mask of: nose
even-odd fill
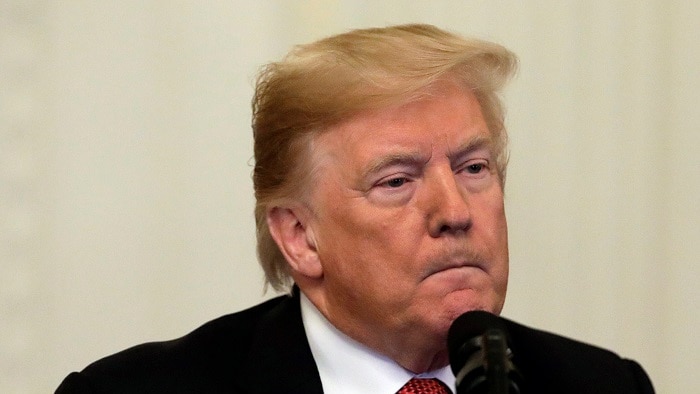
[[[433,237],[439,237],[444,235],[455,234],[468,231],[472,224],[472,220],[471,213],[469,208],[467,191],[459,185],[451,168],[439,171],[430,178],[426,177],[425,188],[426,215],[428,222],[428,228],[429,234]]]

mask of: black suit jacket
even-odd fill
[[[293,297],[282,296],[244,311],[221,317],[176,340],[139,345],[93,363],[81,372],[69,374],[55,393],[61,394],[80,393],[263,393],[313,394],[322,393],[321,381],[306,338],[301,318],[298,291]],[[637,363],[623,359],[611,352],[558,336],[529,328],[508,321],[507,325],[512,342],[514,360],[525,379],[523,393],[645,393],[654,393],[647,375]]]

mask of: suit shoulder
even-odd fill
[[[601,393],[654,393],[649,378],[639,364],[631,360],[624,359],[612,351],[580,341],[545,331],[527,327],[511,321],[506,321],[511,341],[510,347],[513,353],[513,361],[521,371],[530,389],[537,388],[538,392]]]
[[[223,385],[233,371],[241,369],[249,352],[249,347],[260,321],[289,297],[281,296],[242,311],[223,316],[206,323],[183,337],[167,341],[145,343],[127,349],[101,359],[87,366],[83,371],[69,375],[64,384],[91,386],[95,392],[150,392],[157,387],[159,392],[197,392],[203,390],[213,392],[220,391],[211,384]]]
[[[604,358],[617,360],[620,357],[612,351],[587,343],[574,339],[543,330],[529,327],[511,321],[507,321],[508,332],[517,348],[521,348],[528,353],[539,354],[546,354],[552,356],[568,356],[575,354],[580,357]]]

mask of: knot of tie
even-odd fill
[[[439,380],[434,378],[426,379],[413,378],[403,386],[396,394],[449,394],[452,392]]]

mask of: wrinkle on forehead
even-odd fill
[[[468,90],[447,80],[431,88],[430,93],[421,99],[383,108],[362,111],[316,134],[310,146],[312,169],[315,175],[313,185],[327,180],[321,179],[320,169],[334,167],[333,162],[350,161],[360,165],[353,170],[344,165],[334,169],[339,175],[358,181],[389,166],[396,165],[424,166],[435,158],[436,153],[442,157],[446,156],[452,165],[460,158],[478,149],[486,149],[493,155],[495,141],[483,119],[483,115],[477,98]],[[425,112],[425,107],[439,102],[443,110]],[[454,119],[449,128],[445,128],[445,117]],[[424,113],[424,117],[416,120],[415,113]],[[415,128],[415,122],[421,122],[419,128]],[[462,97],[455,101],[450,97]]]

